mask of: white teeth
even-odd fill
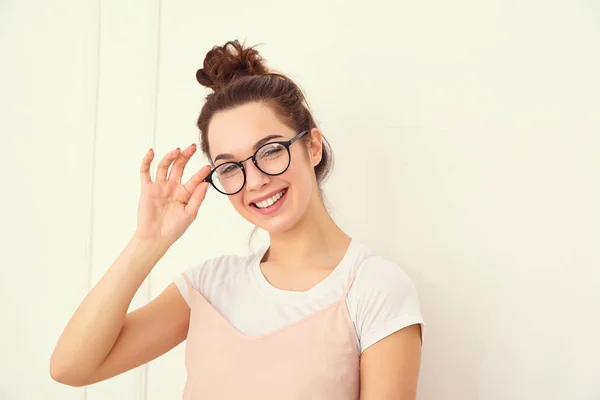
[[[255,203],[258,208],[264,208],[269,207],[271,206],[281,198],[285,192],[285,189],[268,199],[257,203]]]

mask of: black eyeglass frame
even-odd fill
[[[289,147],[296,141],[310,131],[308,129],[300,132],[290,140],[286,141],[271,141],[262,145],[249,157],[240,161],[228,161],[214,167],[208,175],[203,181],[211,184],[216,190],[225,195],[230,196],[239,193],[244,187],[246,183],[246,171],[243,163],[250,159],[257,168],[259,170],[266,175],[271,176],[275,176],[280,175],[287,171],[291,163],[291,153]],[[261,169],[256,159],[256,156],[261,149],[272,144],[278,144],[283,146],[288,153],[288,163],[284,170],[275,174],[268,173]],[[234,164],[241,168],[243,176],[243,182],[239,190],[233,193],[227,193],[220,190],[213,182],[212,177],[217,168],[226,164]]]

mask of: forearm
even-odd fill
[[[71,318],[57,344],[51,360],[51,369],[53,374],[86,376],[96,370],[107,357],[114,345],[123,326],[131,302],[135,294],[152,269],[165,253],[168,246],[154,241],[142,240],[134,237],[128,243],[111,267],[89,293]]]

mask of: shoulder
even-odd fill
[[[254,255],[227,254],[209,258],[199,263],[190,266],[187,270],[188,273],[194,276],[196,283],[199,280],[211,278],[224,279],[230,274],[238,270],[240,266],[248,265],[254,257]]]
[[[424,322],[422,317],[419,298],[415,284],[407,272],[397,263],[377,254],[371,254],[359,267],[352,287],[348,294],[348,305],[360,343],[362,351],[383,338],[396,331],[413,324],[421,324],[423,329]]]
[[[201,262],[189,265],[182,273],[175,277],[174,282],[179,289],[184,298],[189,302],[188,291],[188,282],[192,289],[197,291],[206,297],[209,297],[215,287],[226,284],[234,278],[246,273],[252,263],[256,258],[256,254],[243,255],[235,254],[225,254],[205,259]]]
[[[397,263],[377,254],[372,254],[359,266],[353,286],[353,289],[363,294],[367,293],[374,292],[386,295],[396,295],[403,292],[411,292],[416,290],[412,279],[404,269]]]

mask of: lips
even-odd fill
[[[253,199],[249,204],[249,205],[254,206],[256,206],[256,203],[260,203],[262,201],[268,200],[282,191],[287,190],[287,188],[283,188],[276,190],[269,193],[263,196]]]
[[[279,197],[277,201],[267,200],[262,200],[262,205],[267,205],[263,208],[258,207],[255,203],[251,203],[251,207],[252,211],[257,213],[263,216],[269,216],[277,214],[282,207],[284,207],[284,203],[286,202],[289,192],[289,188],[283,190],[283,195],[274,197],[276,198]],[[275,196],[276,195],[281,192],[275,192]],[[261,203],[259,200],[258,203]],[[266,198],[269,199],[269,197]]]

